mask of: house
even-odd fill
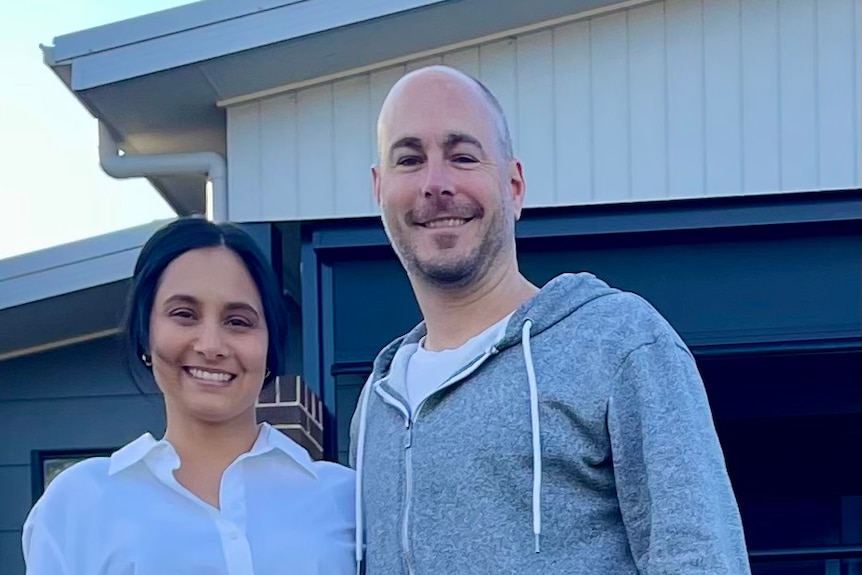
[[[850,573],[860,568],[862,312],[860,308],[862,185],[860,134],[860,0],[628,0],[537,0],[510,3],[502,0],[264,0],[252,3],[205,1],[57,38],[45,51],[46,63],[100,122],[100,159],[105,170],[119,177],[146,176],[178,213],[207,212],[215,218],[239,222],[253,233],[279,272],[291,310],[292,360],[276,391],[261,400],[261,416],[276,421],[318,455],[345,461],[348,421],[376,350],[419,320],[418,308],[379,223],[369,186],[376,112],[389,87],[406,71],[441,61],[477,76],[495,92],[507,113],[528,183],[527,209],[518,230],[522,270],[539,284],[561,271],[589,270],[617,286],[643,294],[669,319],[692,349],[703,375],[743,517],[755,573]],[[22,573],[19,524],[47,478],[65,459],[113,449],[145,430],[164,426],[157,394],[135,388],[123,372],[112,336],[136,251],[153,229],[150,225],[0,262],[0,434],[0,563],[9,574]]]

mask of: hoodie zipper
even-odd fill
[[[405,500],[403,508],[402,527],[402,550],[406,572],[410,575],[414,574],[409,534],[409,526],[410,512],[412,505],[413,489],[412,466],[413,429],[415,421],[428,398],[426,398],[417,406],[416,413],[412,419],[408,410],[404,404],[394,397],[381,386],[376,386],[376,391],[386,403],[398,409],[405,418],[406,433],[404,446],[405,452]],[[499,352],[495,345],[487,350],[437,388],[429,397],[461,381],[473,373],[490,357]]]
[[[409,513],[412,500],[412,434],[413,422],[407,409],[403,403],[394,397],[380,385],[375,390],[387,404],[396,408],[404,417],[406,433],[404,445],[405,453],[405,494],[404,511],[402,517],[402,534],[401,539],[403,558],[406,572],[410,575],[414,574],[412,563],[409,542]]]

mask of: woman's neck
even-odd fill
[[[240,455],[249,451],[256,441],[259,431],[254,411],[229,421],[213,423],[187,417],[172,417],[169,412],[165,438],[175,449],[183,466],[223,470]]]

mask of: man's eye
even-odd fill
[[[475,163],[479,161],[476,158],[469,155],[461,154],[453,157],[453,161],[457,163]]]
[[[422,159],[417,156],[405,156],[398,159],[396,163],[399,166],[407,166],[407,167],[419,165]]]

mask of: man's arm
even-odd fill
[[[622,363],[615,381],[609,404],[608,422],[619,501],[632,552],[639,569],[645,575],[686,574],[745,575],[750,573],[741,521],[714,426],[704,387],[692,356],[672,334],[665,334],[631,352]]]

